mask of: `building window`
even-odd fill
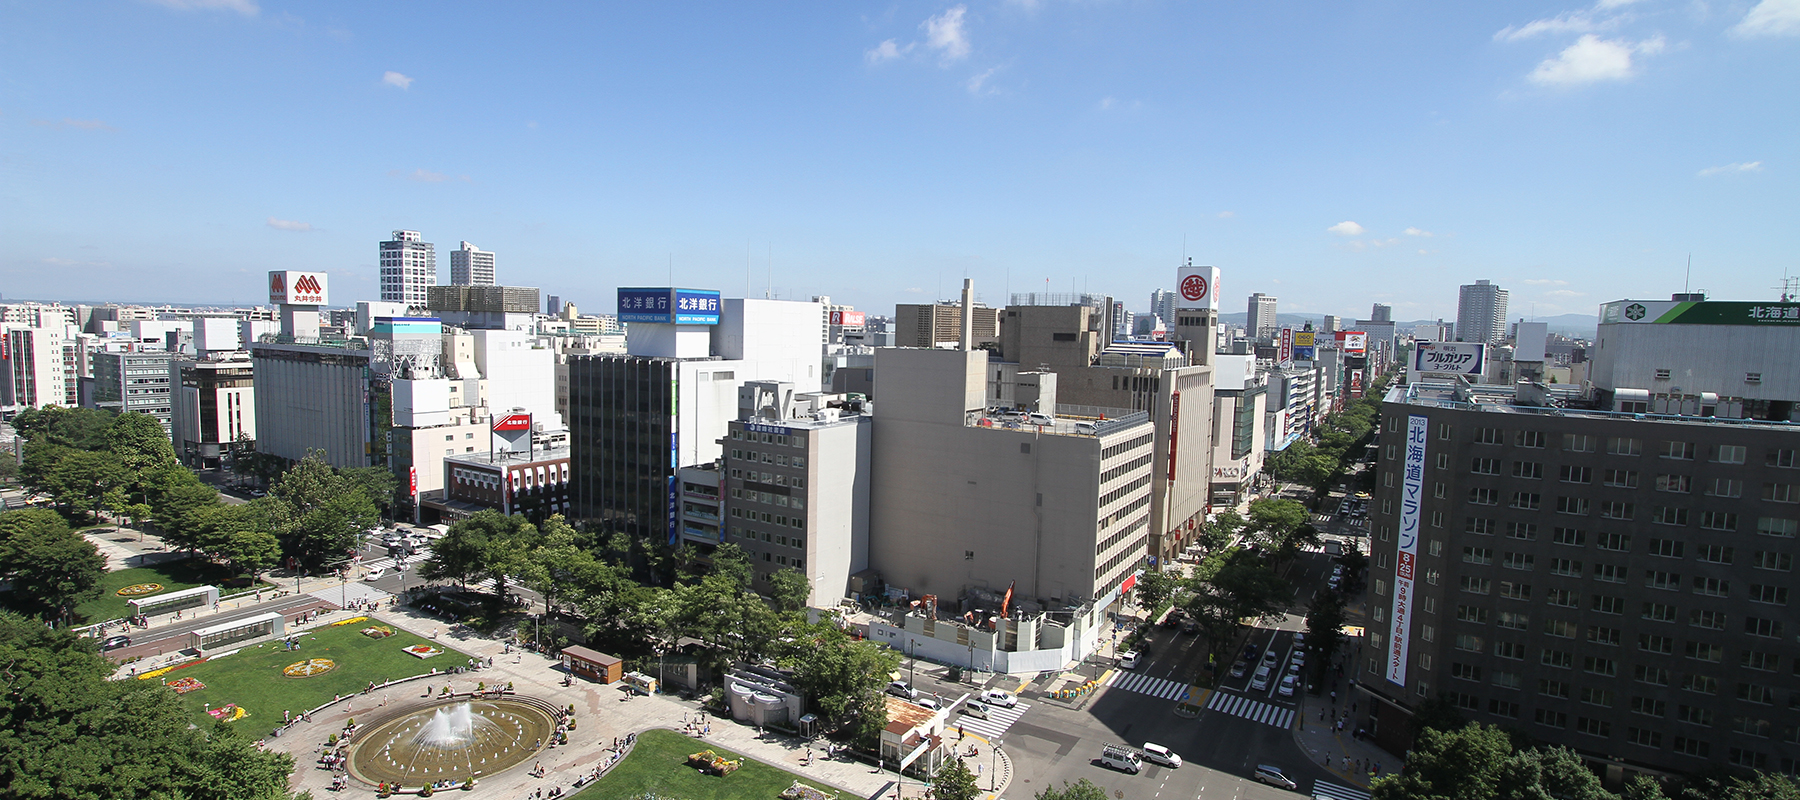
[[[1552,542],[1559,545],[1576,546],[1585,546],[1585,532],[1579,529],[1560,527],[1553,527]]]
[[[1475,434],[1474,443],[1479,444],[1499,445],[1503,443],[1503,435],[1500,429],[1494,428],[1476,428]]]
[[[1546,602],[1550,605],[1571,608],[1577,608],[1580,604],[1580,597],[1579,593],[1563,589],[1549,589],[1546,596]]]
[[[1639,664],[1634,667],[1634,679],[1639,682],[1656,686],[1668,686],[1671,680],[1671,673],[1666,669]]]
[[[1789,538],[1794,537],[1800,528],[1800,522],[1790,519],[1764,517],[1758,519],[1757,533],[1761,535]]]
[[[1668,441],[1663,443],[1663,447],[1660,453],[1661,458],[1677,460],[1694,460],[1696,451],[1695,445],[1690,442]]]
[[[1492,565],[1492,551],[1490,548],[1474,547],[1465,547],[1463,549],[1462,562],[1467,563],[1481,565]]]
[[[1630,551],[1630,536],[1616,533],[1603,533],[1596,536],[1596,547],[1603,550],[1620,551]]]
[[[1538,724],[1561,729],[1567,727],[1567,713],[1540,708],[1534,711],[1534,720]]]
[[[1771,449],[1766,455],[1766,465],[1771,467],[1784,468],[1793,468],[1800,467],[1800,459],[1796,458],[1796,449]]]
[[[1727,616],[1724,612],[1711,610],[1698,609],[1691,611],[1689,625],[1693,627],[1717,630],[1721,630],[1725,628]]]
[[[1641,617],[1646,620],[1658,622],[1675,622],[1677,610],[1673,605],[1658,603],[1644,603]]]
[[[1704,529],[1727,531],[1735,531],[1738,525],[1737,514],[1733,512],[1703,511],[1700,516],[1699,526]]]
[[[1541,479],[1543,474],[1543,464],[1538,462],[1514,461],[1512,465],[1512,477],[1523,479]]]
[[[1622,634],[1619,629],[1602,626],[1589,625],[1586,630],[1586,640],[1591,644],[1610,646],[1620,646]]]
[[[1559,479],[1563,482],[1581,484],[1591,483],[1592,475],[1592,469],[1584,466],[1561,465],[1559,469]]]
[[[1545,448],[1545,434],[1540,431],[1521,430],[1517,433],[1516,440],[1517,447],[1540,449]]]
[[[1625,602],[1623,597],[1595,595],[1591,608],[1595,612],[1607,614],[1623,614]]]
[[[1751,584],[1749,594],[1751,602],[1780,605],[1786,605],[1788,601],[1788,588],[1784,586]]]
[[[1791,571],[1792,565],[1792,554],[1767,551],[1758,551],[1753,555],[1752,568],[1785,572]]]
[[[1694,593],[1698,595],[1724,597],[1729,595],[1729,581],[1724,579],[1705,577],[1695,577],[1693,587]]]
[[[1713,544],[1707,544],[1697,547],[1697,560],[1702,562],[1729,565],[1734,561],[1734,548],[1728,546]]]
[[[1646,652],[1668,655],[1672,655],[1674,640],[1669,637],[1650,634],[1639,634],[1639,650]]]
[[[1482,535],[1492,535],[1495,529],[1496,521],[1492,519],[1487,519],[1470,517],[1466,519],[1465,530],[1466,533]]]
[[[1508,538],[1527,541],[1535,541],[1537,537],[1537,527],[1536,523],[1512,522],[1508,524]]]
[[[1627,456],[1637,456],[1642,454],[1642,440],[1629,437],[1610,437],[1608,441],[1608,447],[1607,452],[1612,455]]]
[[[1547,649],[1542,651],[1540,661],[1542,665],[1564,669],[1571,669],[1573,664],[1573,656],[1570,652]]]
[[[1474,474],[1491,475],[1499,475],[1500,460],[1496,458],[1483,458],[1477,457],[1472,460],[1471,472]]]
[[[1634,470],[1606,469],[1603,474],[1603,482],[1606,486],[1618,488],[1638,488],[1638,473]]]
[[[1634,503],[1619,501],[1601,501],[1600,506],[1600,517],[1608,519],[1631,520],[1634,516]]]

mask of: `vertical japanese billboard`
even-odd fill
[[[1294,330],[1285,328],[1280,331],[1279,344],[1279,353],[1278,362],[1284,364],[1292,362],[1294,354]]]
[[[1409,415],[1404,455],[1395,579],[1387,660],[1386,675],[1389,682],[1405,686],[1410,642],[1410,625],[1422,499],[1423,473],[1426,456],[1428,418],[1422,415]]]
[[[1293,332],[1294,359],[1302,361],[1313,361],[1316,356],[1316,332],[1311,330],[1302,330]]]

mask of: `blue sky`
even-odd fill
[[[1151,289],[1170,286],[1183,253],[1222,269],[1223,311],[1241,311],[1250,291],[1280,295],[1281,310],[1365,316],[1371,302],[1393,302],[1397,318],[1453,317],[1457,285],[1486,277],[1513,291],[1513,317],[1592,311],[1599,301],[1679,292],[1690,251],[1695,284],[1721,299],[1773,299],[1784,270],[1799,274],[1800,0],[1463,3],[1002,2],[618,4],[289,3],[275,0],[0,3],[0,293],[12,298],[195,302],[258,301],[267,269],[328,269],[334,304],[376,297],[376,243],[397,228],[417,229],[437,245],[442,273],[459,239],[497,252],[500,277],[610,313],[618,285],[678,284],[801,299],[820,293],[873,312],[953,294],[966,274],[989,304],[1004,304],[1007,290],[1106,291],[1143,310]]]

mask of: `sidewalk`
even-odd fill
[[[1354,683],[1365,678],[1353,654],[1362,643],[1353,638],[1343,645],[1349,654],[1339,656],[1341,673],[1334,671],[1320,696],[1304,693],[1294,732],[1296,743],[1306,752],[1338,777],[1366,790],[1375,777],[1392,773],[1402,767],[1402,759],[1378,747],[1369,739],[1357,739],[1355,732],[1366,727],[1371,701],[1354,688]],[[1358,593],[1345,607],[1345,625],[1361,626],[1366,624],[1366,594]]]

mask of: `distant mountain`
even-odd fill
[[[1554,316],[1540,317],[1532,321],[1546,322],[1549,332],[1577,338],[1594,339],[1597,331],[1597,315],[1592,313],[1573,313]],[[1277,313],[1278,325],[1299,329],[1309,322],[1318,328],[1324,315],[1297,313]],[[1220,313],[1220,319],[1224,324],[1242,326],[1247,322],[1248,312]],[[1396,321],[1396,330],[1403,333],[1411,331],[1415,327],[1435,323],[1434,318],[1425,320]],[[1351,325],[1356,321],[1352,318],[1344,318],[1344,325]]]

